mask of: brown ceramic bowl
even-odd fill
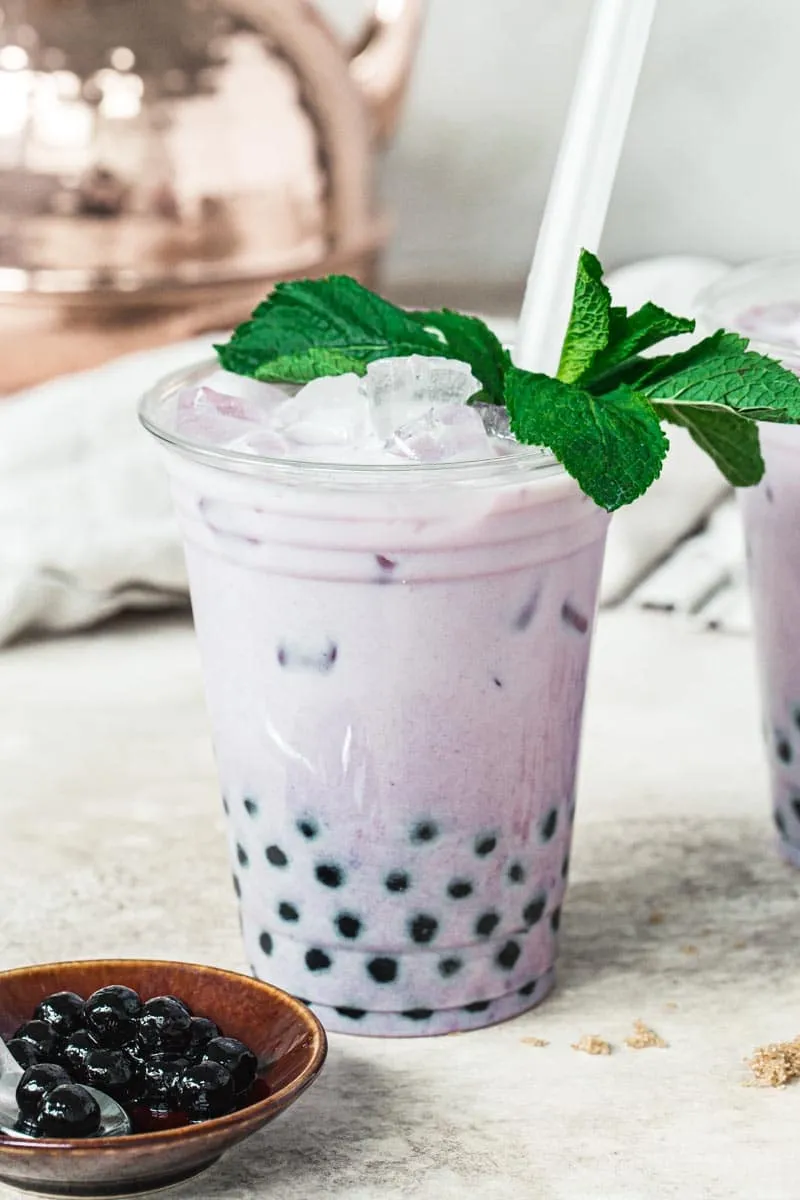
[[[328,1045],[321,1024],[304,1005],[278,989],[248,977],[206,966],[172,962],[122,959],[54,963],[0,973],[0,1035],[7,1039],[22,1021],[29,1018],[38,1002],[53,991],[72,990],[86,997],[105,984],[117,983],[133,987],[145,999],[169,993],[184,999],[196,1014],[211,1017],[226,1035],[238,1038],[251,1047],[259,1058],[259,1076],[254,1087],[255,1101],[229,1115],[202,1123],[111,1138],[18,1141],[0,1135],[0,1181],[24,1191],[59,1197],[121,1197],[163,1188],[202,1172],[225,1152],[283,1112],[313,1083],[324,1063]]]

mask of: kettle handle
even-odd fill
[[[372,116],[374,134],[379,141],[388,142],[396,129],[421,31],[426,0],[374,0],[373,11],[353,46],[350,64],[351,75],[365,98]]]

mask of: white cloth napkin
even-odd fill
[[[62,377],[0,402],[0,645],[27,630],[63,631],[89,625],[124,609],[168,606],[187,602],[186,576],[165,473],[154,442],[137,425],[137,397],[160,377],[208,355],[215,337],[211,335],[167,347],[120,358],[101,368]],[[644,500],[617,515],[612,525],[602,598],[607,603],[620,599],[702,519],[726,491],[715,471],[687,439],[672,437],[673,449],[661,479]],[[632,306],[650,298],[689,316],[696,291],[725,270],[722,264],[696,259],[669,259],[637,264],[613,275],[609,281],[616,300]]]

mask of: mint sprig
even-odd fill
[[[257,307],[250,320],[236,328],[229,342],[215,347],[222,366],[232,372],[272,382],[303,383],[320,376],[353,372],[364,374],[369,363],[385,357],[417,355],[448,357],[469,363],[485,394],[482,398],[491,403],[503,404],[503,375],[511,360],[496,337],[481,320],[444,310],[436,313],[408,312],[376,295],[348,276],[335,275],[322,279],[279,283],[266,301]]]
[[[645,353],[669,338],[694,331],[694,322],[649,303],[632,313],[613,304],[597,257],[583,250],[578,262],[572,311],[556,378],[518,369],[491,330],[477,318],[451,311],[419,312],[400,309],[346,276],[281,283],[224,345],[216,347],[222,366],[234,372],[273,382],[305,383],[320,376],[364,372],[379,358],[418,355],[448,357],[468,363],[483,390],[474,399],[507,406],[512,430],[520,442],[549,447],[586,493],[610,512],[641,496],[659,475],[669,446],[662,422],[684,427],[734,486],[750,486],[763,478],[764,466],[759,447],[758,420],[800,423],[800,380],[775,360],[749,350],[745,338],[721,330],[683,352],[650,356]]]

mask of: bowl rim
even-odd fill
[[[0,984],[10,978],[27,976],[61,967],[104,966],[112,970],[135,964],[141,968],[176,967],[189,968],[211,975],[244,982],[268,993],[293,1012],[306,1028],[312,1039],[310,1060],[296,1078],[277,1091],[232,1113],[201,1122],[168,1129],[104,1138],[72,1139],[38,1138],[34,1140],[17,1140],[0,1134],[0,1156],[15,1155],[29,1157],[45,1150],[67,1150],[74,1154],[91,1155],[108,1151],[118,1152],[126,1146],[139,1147],[183,1140],[199,1140],[216,1131],[230,1130],[249,1123],[260,1115],[265,1115],[289,1097],[297,1098],[313,1083],[325,1063],[328,1049],[328,1040],[323,1026],[312,1011],[281,988],[243,973],[194,962],[164,959],[129,958],[63,960],[36,964],[0,971]]]

